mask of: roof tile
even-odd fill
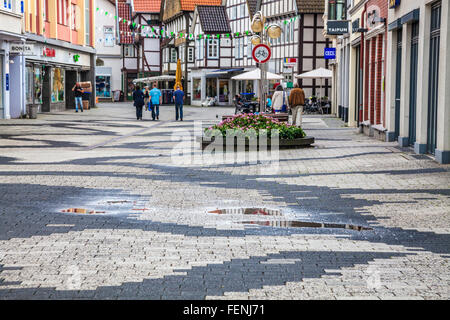
[[[217,6],[221,5],[222,1],[223,0],[181,0],[181,9],[185,11],[194,11],[196,5],[212,5]]]
[[[204,33],[210,34],[221,33],[231,33],[231,30],[228,17],[226,11],[226,6],[215,6],[197,5],[197,9],[201,25]]]
[[[161,0],[133,0],[133,7],[135,12],[144,12],[155,13],[160,12],[161,6]]]

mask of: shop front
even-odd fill
[[[192,105],[200,105],[209,98],[213,98],[216,100],[216,104],[225,106],[233,104],[233,82],[230,78],[237,74],[235,73],[243,70],[243,68],[238,69],[223,69],[211,71],[212,70],[198,70],[192,71],[191,79]],[[252,90],[253,83],[252,81],[248,88]]]
[[[75,101],[72,89],[76,82],[85,81],[91,81],[91,55],[92,54],[46,43],[34,43],[34,53],[26,58],[26,72],[25,76],[26,90],[26,97],[27,109],[32,104],[38,105],[38,112],[48,112],[61,111],[75,108]]]
[[[95,83],[96,91],[96,95],[99,99],[110,100],[112,99],[112,91],[111,87],[112,73],[112,68],[110,67],[96,67],[96,74]]]

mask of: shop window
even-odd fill
[[[229,95],[228,80],[219,80],[219,102],[225,102],[225,103],[229,102]]]
[[[43,77],[43,73],[41,67],[39,66],[40,67],[35,67],[34,72],[34,95],[35,103],[37,103],[41,104],[42,102],[42,93]]]
[[[194,78],[193,81],[193,100],[201,100],[201,79],[199,78]]]
[[[29,104],[36,103],[38,104],[42,103],[42,71],[40,67],[27,66],[26,71],[26,103]]]
[[[60,68],[52,68],[51,72],[52,86],[51,101],[57,103],[55,102],[60,102],[64,101],[64,69]]]
[[[346,0],[329,0],[328,15],[328,20],[345,20],[346,18]]]
[[[207,84],[207,97],[216,97],[217,95],[217,79],[215,78],[208,78],[207,81],[206,86]]]
[[[96,76],[96,96],[100,97],[109,98],[111,97],[111,89],[110,85],[111,81],[110,82],[111,78],[108,74],[108,76],[102,76]]]

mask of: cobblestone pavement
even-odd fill
[[[356,133],[354,129],[344,127],[340,120],[327,116],[305,116],[304,124],[305,131],[316,138],[315,148],[279,151],[279,170],[263,161],[201,165],[190,152],[181,153],[193,138],[194,120],[203,120],[203,127],[213,123],[232,109],[185,107],[185,122],[174,122],[174,107],[161,107],[161,121],[150,121],[146,112],[143,121],[136,121],[131,103],[108,104],[80,113],[39,114],[38,119],[0,120],[0,299],[317,299],[450,299],[450,167],[438,164],[427,156],[418,156],[391,143],[381,142]],[[373,228],[362,231],[340,228],[283,228],[291,219],[312,222],[349,224]],[[207,213],[212,210],[259,207],[281,210],[281,216],[249,216],[238,213],[222,214]],[[69,208],[84,208],[97,211],[92,214],[60,212]]]

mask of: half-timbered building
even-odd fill
[[[195,8],[190,34],[195,35],[195,44],[196,50],[195,61],[195,65],[191,70],[191,80],[192,104],[199,105],[208,97],[212,97],[216,98],[219,105],[226,105],[230,104],[232,100],[231,91],[231,76],[235,72],[243,70],[242,68],[235,69],[231,69],[232,61],[231,30],[225,6],[204,6],[200,5]]]
[[[160,12],[161,0],[123,0],[118,3],[118,14],[120,19],[119,23],[120,35],[119,39],[122,46],[122,70],[125,95],[130,100],[134,87],[133,80],[137,78],[146,77],[161,74],[161,68],[160,45],[159,31],[161,27],[160,16]]]
[[[163,39],[161,44],[162,62],[162,74],[175,75],[177,63],[177,59],[180,58],[183,77],[183,88],[190,88],[190,81],[189,70],[194,67],[195,46],[193,37],[185,37],[191,28],[195,7],[197,5],[220,5],[223,0],[162,0],[161,5],[162,27],[161,34]],[[185,89],[186,93],[186,103],[190,103],[191,97],[189,90]]]

